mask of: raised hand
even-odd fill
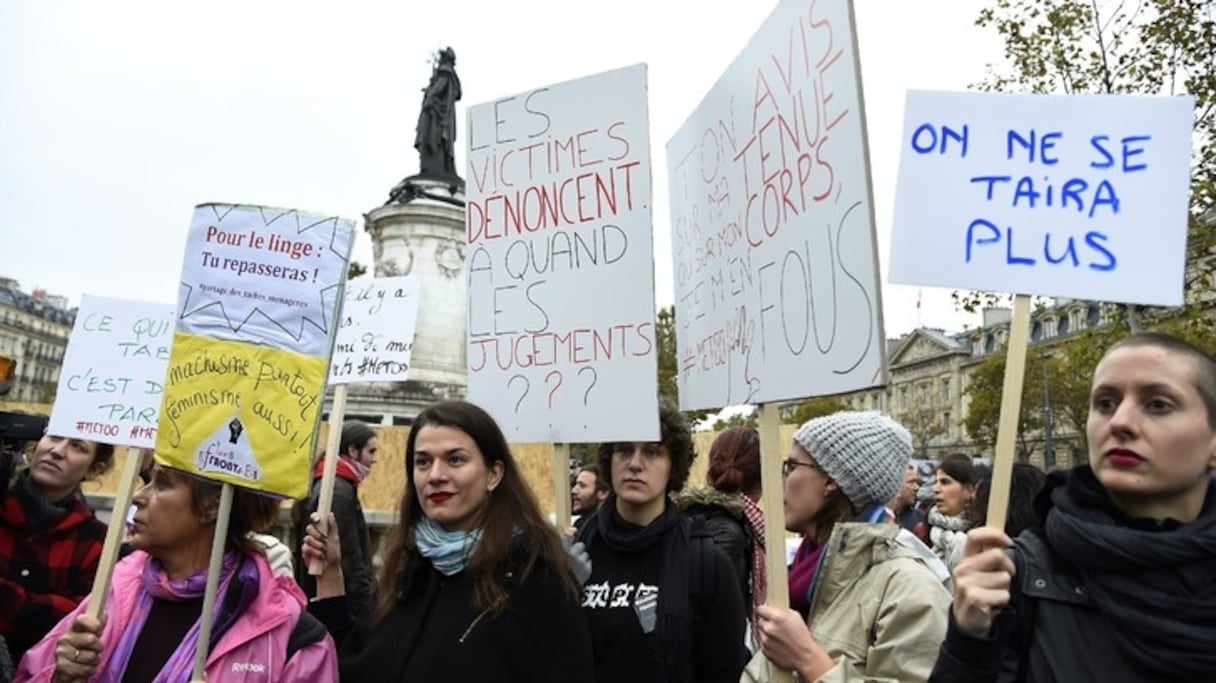
[[[956,624],[964,633],[977,638],[988,638],[995,617],[1009,604],[1011,582],[1016,570],[1014,563],[1004,549],[1013,544],[1009,537],[1000,530],[990,527],[981,527],[969,531],[962,559],[955,569],[954,577],[955,587],[953,613]]]

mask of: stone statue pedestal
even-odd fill
[[[353,384],[349,387],[346,417],[381,424],[408,424],[423,408],[442,400],[465,398],[466,387],[467,282],[464,269],[465,237],[464,181],[459,178],[414,176],[399,183],[390,202],[365,214],[365,227],[373,242],[374,272],[377,277],[415,275],[421,279],[419,309],[408,381],[393,383]]]

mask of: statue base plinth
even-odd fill
[[[402,205],[417,201],[430,201],[464,207],[465,180],[457,176],[419,173],[405,178],[390,190],[389,198],[384,205]]]

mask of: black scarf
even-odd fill
[[[600,539],[612,550],[624,553],[642,552],[658,543],[662,544],[658,580],[659,590],[656,610],[657,620],[653,641],[656,657],[660,664],[658,683],[679,683],[692,680],[692,613],[689,595],[689,524],[671,501],[667,499],[663,513],[645,527],[625,521],[618,513],[614,494],[601,506],[593,521],[583,530],[582,539],[589,548]]]
[[[1184,524],[1174,520],[1131,519],[1117,507],[1087,465],[1049,476],[1041,503],[1051,501],[1045,517],[1045,535],[1052,549],[1077,569],[1097,607],[1111,625],[1115,640],[1135,668],[1159,678],[1167,670],[1179,680],[1206,680],[1216,669],[1216,485],[1210,484],[1202,511],[1195,521]]]

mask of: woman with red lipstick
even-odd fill
[[[1110,348],[1094,371],[1087,427],[1089,463],[1069,471],[1050,473],[1037,502],[1037,524],[1012,541],[1001,531],[986,527],[970,532],[963,560],[955,572],[956,589],[951,624],[930,681],[1070,681],[1210,681],[1216,669],[1216,488],[1211,475],[1216,466],[1216,359],[1199,348],[1169,335],[1148,333],[1129,336]]]
[[[317,600],[311,606],[337,640],[342,681],[416,681],[462,683],[493,680],[521,682],[578,680],[591,674],[591,646],[578,601],[578,589],[556,529],[547,523],[518,468],[500,428],[486,412],[469,402],[453,401],[434,405],[418,415],[407,439],[405,465],[407,484],[400,508],[400,521],[387,540],[376,607],[370,617],[352,621],[342,581],[340,539],[320,536],[314,523],[309,525],[303,548],[304,560],[323,559],[327,568],[317,580]]]
[[[14,474],[13,453],[0,453],[0,498],[0,635],[8,645],[14,664],[90,592],[104,542],[107,526],[95,518],[80,490],[82,481],[102,475],[112,466],[113,445],[45,434],[37,443],[29,469]]]

